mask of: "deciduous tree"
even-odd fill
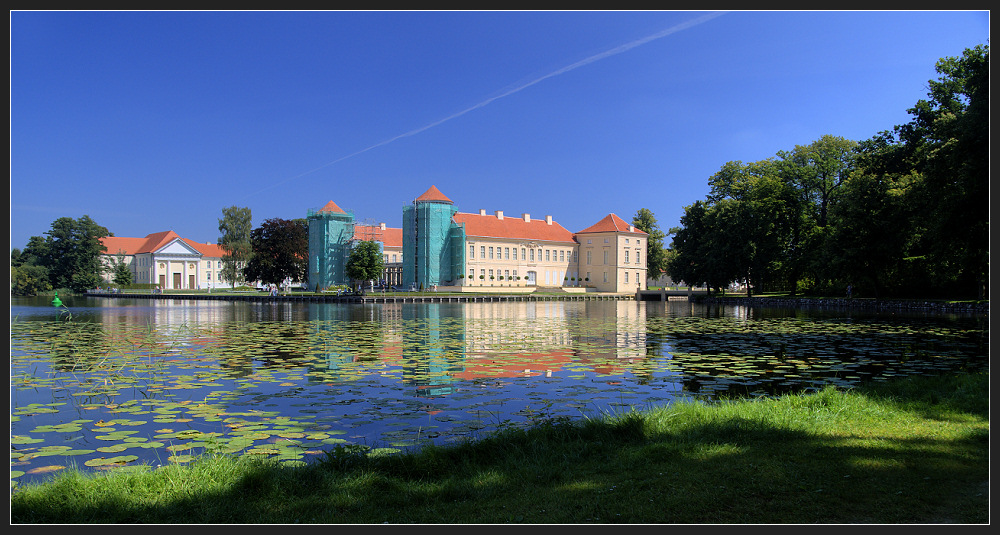
[[[664,232],[660,229],[656,219],[652,211],[646,208],[641,208],[636,214],[633,219],[633,225],[637,228],[647,233],[648,236],[646,244],[646,260],[647,278],[651,279],[655,279],[659,278],[660,274],[666,270],[667,264],[666,255],[663,241],[666,236]]]
[[[356,282],[373,281],[379,278],[384,270],[384,261],[381,249],[378,243],[373,241],[360,241],[355,243],[350,252],[349,257],[345,266],[345,274]]]
[[[104,227],[99,225],[88,216],[84,215],[78,219],[63,217],[54,221],[45,238],[32,236],[23,254],[32,263],[43,267],[47,270],[51,286],[55,288],[68,288],[76,292],[82,292],[97,286],[101,280],[101,254],[107,250],[99,239],[113,235]]]
[[[252,256],[252,247],[250,241],[250,235],[252,227],[252,217],[250,208],[231,206],[222,210],[223,216],[219,221],[219,230],[223,235],[217,240],[224,253],[222,260],[223,266],[220,276],[235,286],[241,284],[244,280],[243,270]]]
[[[271,284],[281,284],[286,278],[296,281],[305,281],[308,262],[308,232],[307,223],[305,219],[288,220],[277,218],[267,220],[251,232],[250,238],[253,255],[244,270],[244,276],[249,280],[257,280]]]

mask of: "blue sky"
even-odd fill
[[[861,141],[909,120],[906,110],[925,96],[937,61],[989,40],[989,11],[787,12],[783,11],[517,12],[14,12],[10,14],[10,186],[11,248],[23,248],[30,236],[43,236],[56,218],[88,215],[116,235],[140,237],[167,229],[199,242],[216,242],[222,208],[234,205],[251,208],[255,228],[268,218],[296,219],[332,200],[361,220],[401,227],[402,208],[434,184],[464,212],[503,210],[507,214],[551,215],[570,231],[581,230],[613,212],[629,221],[641,207],[652,210],[664,230],[677,225],[685,207],[707,195],[707,179],[728,161],[760,161],[828,134]]]

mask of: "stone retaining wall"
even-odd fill
[[[722,297],[694,296],[690,299],[694,302],[733,305],[741,305],[753,307],[781,307],[839,309],[921,311],[952,313],[983,314],[989,315],[989,302],[976,303],[908,300],[846,299],[848,298],[830,299],[751,297]]]

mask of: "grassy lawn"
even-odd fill
[[[987,374],[904,379],[847,391],[834,390],[772,399],[736,400],[709,405],[690,403],[584,421],[543,420],[531,429],[508,428],[476,441],[452,446],[428,447],[418,453],[379,455],[377,449],[343,447],[328,451],[324,460],[302,467],[284,467],[259,459],[208,456],[188,465],[89,476],[73,473],[58,475],[51,483],[14,488],[11,500],[11,523],[750,523],[989,523],[989,380]]]

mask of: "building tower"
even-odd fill
[[[457,280],[458,275],[464,273],[464,258],[462,246],[465,240],[464,227],[453,222],[453,216],[456,212],[451,200],[440,192],[435,186],[431,186],[426,192],[414,200],[412,205],[403,207],[403,255],[406,260],[403,266],[402,275],[402,283],[425,288],[432,286],[452,284]]]
[[[324,207],[317,211],[311,210],[307,211],[309,250],[308,284],[311,288],[320,290],[335,285],[349,284],[345,271],[351,243],[354,238],[355,224],[353,213],[344,211],[331,200]]]

